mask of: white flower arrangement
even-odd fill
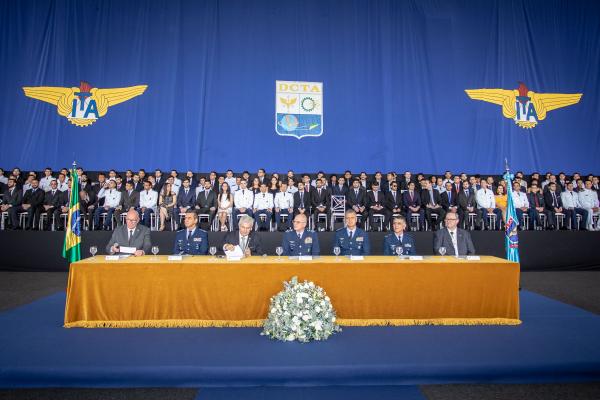
[[[305,281],[301,284],[295,276],[288,282],[284,282],[284,290],[271,298],[270,311],[264,325],[262,334],[278,340],[308,342],[312,340],[325,340],[335,332],[340,332],[341,328],[336,323],[336,314],[329,298],[323,289],[312,282]]]

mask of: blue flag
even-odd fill
[[[507,184],[507,208],[506,213],[505,236],[506,259],[510,261],[519,262],[519,252],[518,229],[519,221],[515,209],[513,200],[512,181],[514,175],[510,174],[509,170],[507,165],[506,172],[503,176]]]

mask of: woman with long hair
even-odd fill
[[[232,213],[233,201],[233,197],[230,191],[229,185],[226,181],[221,184],[221,189],[218,196],[218,208],[217,215],[220,225],[219,231],[228,231],[228,227],[227,225],[229,217]]]
[[[173,211],[176,204],[177,199],[177,195],[172,191],[172,184],[167,182],[164,186],[161,192],[159,201],[160,211],[160,226],[159,230],[164,232],[165,228],[165,222],[172,219],[173,215]]]

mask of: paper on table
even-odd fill
[[[236,245],[232,251],[225,250],[225,253],[228,258],[231,257],[240,257],[240,258],[244,256],[244,254],[240,246],[238,245]]]
[[[135,253],[137,249],[134,247],[132,247],[120,246],[119,251],[120,253],[129,254],[133,254]]]

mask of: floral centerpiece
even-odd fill
[[[311,340],[325,340],[334,333],[342,330],[336,323],[336,314],[329,298],[323,289],[312,282],[305,281],[300,283],[295,275],[289,282],[284,282],[284,290],[271,298],[270,311],[264,325],[262,334],[278,340],[307,342]]]

